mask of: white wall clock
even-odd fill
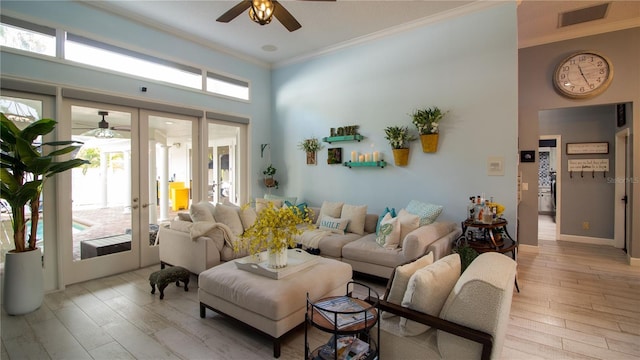
[[[580,51],[569,56],[561,61],[557,66],[554,73],[553,82],[555,87],[561,94],[570,98],[580,99],[593,97],[603,92],[611,83],[613,76],[613,66],[610,60],[605,56],[594,51]]]

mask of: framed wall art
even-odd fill
[[[589,154],[609,154],[609,142],[584,142],[582,143],[566,143],[566,155]]]
[[[328,150],[328,154],[327,163],[330,164],[341,164],[342,162],[342,148],[329,148]]]

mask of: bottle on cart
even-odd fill
[[[483,213],[482,222],[486,224],[491,224],[493,221],[493,215],[491,209],[489,205],[489,200],[485,200],[485,201],[482,212]]]
[[[472,221],[474,220],[475,210],[475,197],[473,196],[469,198],[470,200],[470,202],[467,207],[467,219]]]
[[[482,222],[482,215],[481,213],[483,206],[482,200],[480,195],[477,195],[476,198],[476,204],[474,208],[474,214],[475,216],[473,220],[475,221],[473,222]]]

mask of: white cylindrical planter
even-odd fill
[[[270,249],[268,251],[268,267],[276,269],[283,268],[287,266],[288,255],[288,251],[287,247],[283,247],[282,249],[274,251]]]
[[[44,293],[43,282],[42,253],[40,249],[37,249],[18,253],[14,252],[7,252],[5,258],[3,300],[3,306],[6,312],[10,315],[20,315],[29,313],[37,309],[42,305]]]

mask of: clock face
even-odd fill
[[[573,98],[588,98],[599,94],[605,90],[609,85],[613,76],[613,68],[609,60],[604,56],[594,52],[580,52],[570,56],[561,62],[560,62],[555,71],[554,78],[554,85],[561,94]]]

